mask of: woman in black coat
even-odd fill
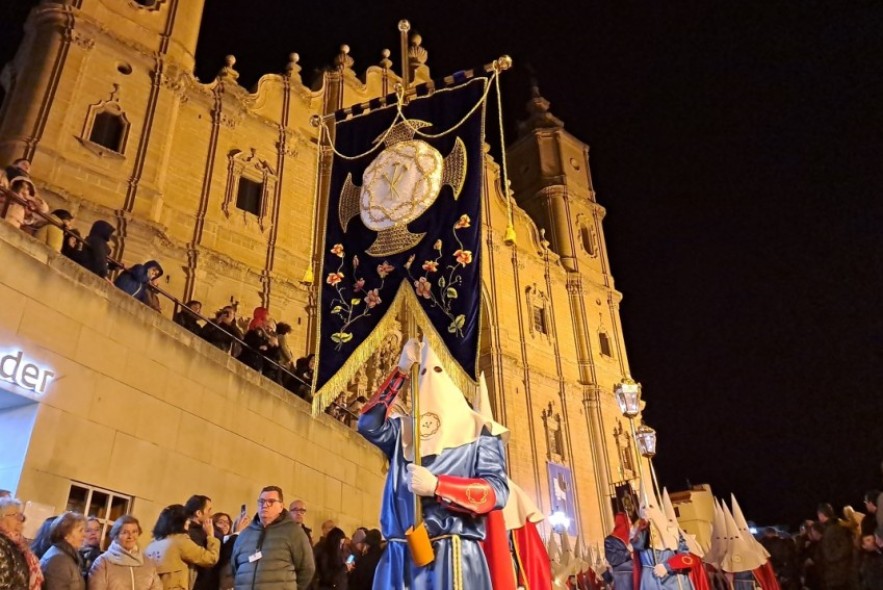
[[[103,220],[98,220],[91,227],[90,232],[85,241],[85,245],[81,254],[80,258],[77,262],[102,278],[107,278],[109,271],[108,262],[107,258],[110,253],[110,248],[108,243],[115,229],[111,224]]]
[[[345,560],[343,546],[345,539],[345,533],[340,529],[335,527],[326,536],[316,553],[317,586],[319,590],[348,590],[348,574],[349,568]]]

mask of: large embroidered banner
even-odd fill
[[[449,373],[463,390],[475,384],[481,312],[480,306],[481,196],[484,179],[484,119],[487,78],[479,77],[410,101],[399,113],[395,104],[335,122],[334,156],[321,256],[317,366],[314,384],[314,413],[322,410],[338,396],[359,368],[371,356],[399,313],[412,314]]]

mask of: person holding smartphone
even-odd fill
[[[317,559],[316,564],[318,575],[318,590],[348,590],[348,573],[353,567],[354,561],[347,561],[344,548],[346,540],[345,534],[340,528],[334,527],[326,536],[317,550],[316,555]]]
[[[215,567],[219,590],[234,590],[235,583],[230,562],[238,532],[248,526],[250,520],[245,504],[243,504],[235,526],[229,514],[223,513],[216,513],[213,517],[215,529],[215,535],[221,542],[221,548],[219,560]]]

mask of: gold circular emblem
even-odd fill
[[[684,556],[682,560],[684,564],[689,566],[693,565],[694,561],[692,557],[688,556]]]
[[[421,414],[420,425],[420,435],[421,439],[427,439],[435,435],[438,431],[441,425],[440,417],[436,413],[430,412]]]

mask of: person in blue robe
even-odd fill
[[[483,427],[469,442],[422,457],[421,466],[406,459],[410,428],[410,416],[389,416],[390,408],[400,390],[407,385],[411,363],[416,361],[416,353],[405,351],[399,364],[362,410],[357,430],[388,457],[390,463],[382,499],[381,514],[381,530],[388,543],[378,565],[373,586],[374,590],[492,590],[487,561],[479,544],[485,537],[485,514],[504,506],[509,495],[502,442]],[[404,533],[415,523],[414,493],[420,496],[422,514],[436,559],[424,568],[414,565]],[[436,365],[428,368],[438,374],[443,369]],[[465,411],[471,411],[463,400]],[[423,373],[428,369],[424,362]]]

